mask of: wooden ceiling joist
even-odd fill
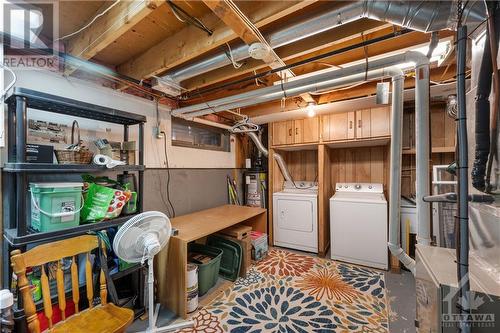
[[[204,3],[229,27],[248,45],[259,41],[259,37],[257,35],[237,13],[229,6],[225,0],[203,0]]]
[[[193,59],[198,56],[215,49],[226,43],[238,38],[237,34],[214,14],[210,13],[201,18],[205,25],[212,29],[213,33],[210,37],[204,32],[192,26],[188,26],[177,33],[171,36],[142,54],[131,59],[117,68],[119,73],[138,79],[142,79],[161,74],[169,69]],[[285,1],[247,2],[243,4],[251,8],[249,19],[254,22],[256,27],[261,27],[288,15],[301,10],[316,1]]]
[[[96,54],[110,45],[117,39],[146,17],[154,10],[160,6],[166,5],[164,0],[148,0],[139,2],[133,1],[121,1],[112,8],[85,30],[79,34],[69,39],[67,47],[68,53],[76,57],[86,60],[90,59],[96,55]],[[102,8],[97,11],[101,13],[111,5],[106,1]],[[67,68],[66,75],[71,73],[77,68]]]

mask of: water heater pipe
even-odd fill
[[[281,155],[275,152],[273,156],[276,161],[285,180],[286,181],[293,181],[285,162],[284,161]],[[268,150],[267,150],[259,139],[255,132],[247,132],[247,134],[252,140],[260,152],[266,157],[268,157]]]

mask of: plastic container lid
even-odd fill
[[[0,309],[5,309],[13,305],[13,295],[9,290],[5,289],[4,290],[0,290]]]
[[[41,188],[60,188],[79,187],[83,187],[84,183],[74,182],[48,182],[46,183],[30,183],[30,186]]]

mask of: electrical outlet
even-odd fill
[[[156,126],[153,128],[153,132],[156,138],[158,139],[162,139],[163,137],[163,135],[162,130],[160,126]]]

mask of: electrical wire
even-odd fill
[[[228,53],[225,51],[226,54],[232,63],[232,64],[235,69],[239,69],[244,63],[242,62],[240,63],[235,60],[233,56],[232,50],[229,44],[229,43],[225,42],[227,43],[225,43],[228,49]]]
[[[195,17],[192,16],[180,7],[178,6],[170,0],[166,0],[167,5],[168,4],[172,11],[174,15],[179,21],[192,25],[201,30],[205,32],[210,36],[213,34],[213,31],[206,26],[203,22]]]
[[[120,0],[118,0],[112,4],[101,13],[97,15],[88,23],[84,26],[78,30],[74,32],[59,38],[54,41],[64,40],[77,34],[78,34],[92,25],[96,20],[104,15],[108,12],[119,3],[122,1]]]
[[[175,217],[176,215],[175,209],[171,201],[170,196],[170,180],[171,178],[169,165],[167,147],[167,139],[166,134],[163,130],[159,133],[163,134],[164,144],[165,163],[167,170],[167,181],[166,188],[167,200],[172,212],[172,216],[170,217]]]
[[[98,42],[101,37],[107,33],[117,25],[121,24],[124,22],[122,21],[127,21],[127,17],[131,17],[136,13],[134,13],[144,2],[145,4],[145,0],[136,3],[136,5],[131,9],[127,10],[127,12],[122,15],[118,18],[116,18],[112,24],[103,32],[98,36],[81,51],[79,52],[77,56],[80,56],[91,47],[96,43]]]

